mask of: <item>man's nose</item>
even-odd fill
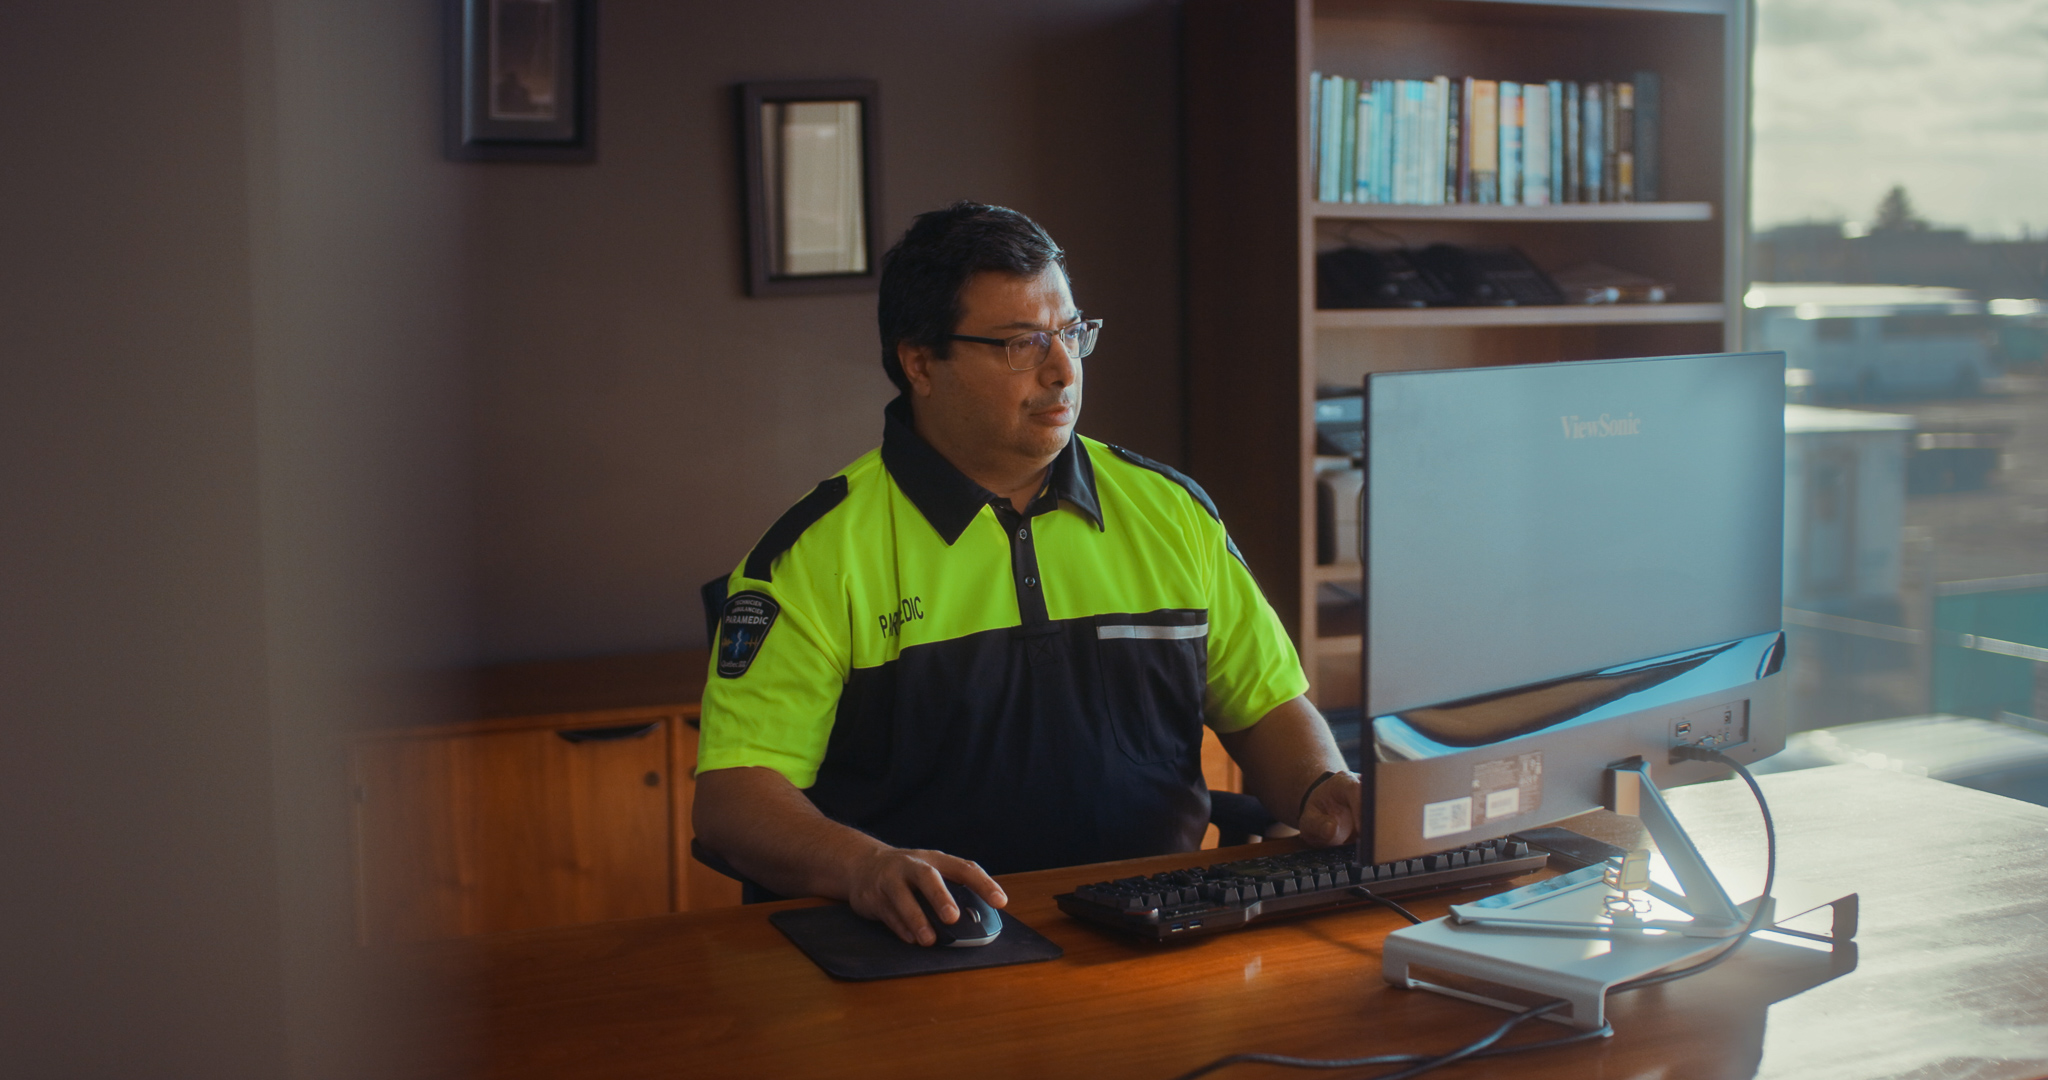
[[[1066,386],[1075,382],[1079,364],[1070,354],[1064,338],[1054,334],[1047,358],[1039,368],[1042,384],[1050,386]]]

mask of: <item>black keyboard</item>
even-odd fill
[[[1255,921],[1372,903],[1362,892],[1391,898],[1499,883],[1544,867],[1549,853],[1514,839],[1495,839],[1424,857],[1366,866],[1355,861],[1354,847],[1315,849],[1085,885],[1054,898],[1063,912],[1148,941],[1177,940],[1241,928]]]

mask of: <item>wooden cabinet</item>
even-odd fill
[[[698,734],[695,725],[708,657],[702,650],[672,653],[510,665],[477,672],[475,718],[437,727],[372,731],[358,738],[349,752],[354,808],[358,940],[365,944],[424,940],[579,924],[738,904],[740,885],[692,859],[689,852]],[[1202,761],[1212,789],[1239,790],[1238,769],[1208,732]]]
[[[1359,636],[1354,607],[1328,604],[1337,589],[1357,590],[1359,567],[1316,565],[1313,409],[1319,386],[1358,388],[1368,372],[1718,351],[1739,342],[1746,179],[1747,4],[1739,0],[1531,0],[1190,0],[1186,7],[1185,48],[1189,469],[1212,494],[1267,594],[1295,638],[1320,706],[1357,705]],[[1365,79],[1625,79],[1636,69],[1658,72],[1662,86],[1661,202],[1530,206],[1327,204],[1313,200],[1307,109],[1311,71]],[[1676,283],[1676,303],[1546,307],[1317,310],[1315,255],[1362,236],[1384,245],[1512,244],[1553,272],[1595,260]]]
[[[738,886],[689,858],[697,733],[694,724],[706,654],[688,653],[501,667],[477,673],[478,718],[435,728],[378,731],[359,738],[349,754],[354,796],[358,935],[364,943],[418,940],[576,924],[738,903]]]

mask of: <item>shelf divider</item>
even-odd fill
[[[1361,563],[1352,562],[1312,565],[1311,570],[1312,579],[1318,583],[1362,583],[1363,568]]]
[[[1497,222],[1707,222],[1716,218],[1712,202],[1687,202],[1619,203],[1574,203],[1533,206],[1480,204],[1363,204],[1314,202],[1309,205],[1312,216],[1320,220],[1478,221]]]
[[[1462,307],[1407,309],[1318,309],[1313,316],[1316,329],[1399,329],[1445,327],[1515,327],[1719,323],[1725,319],[1725,306],[1719,303],[1668,303],[1660,304],[1622,304],[1468,308]]]
[[[1362,652],[1362,635],[1358,634],[1320,636],[1313,638],[1315,654],[1319,656],[1344,655],[1357,655]]]

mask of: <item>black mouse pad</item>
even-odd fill
[[[860,917],[843,903],[776,912],[769,920],[819,967],[838,979],[862,981],[1045,961],[1063,957],[1062,948],[1004,912],[1002,932],[992,944],[976,947],[922,947],[901,942],[885,925]]]

